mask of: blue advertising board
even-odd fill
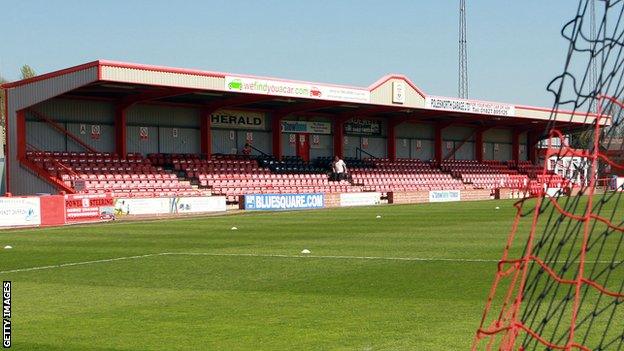
[[[324,208],[324,194],[253,194],[244,196],[244,210],[286,210],[309,209]]]

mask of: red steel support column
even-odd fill
[[[475,157],[477,161],[482,162],[484,158],[483,149],[484,142],[483,139],[484,130],[482,129],[477,129],[475,133]]]
[[[512,137],[512,160],[513,160],[517,163],[520,159],[520,136],[521,132],[516,130],[513,130]]]
[[[387,156],[391,161],[395,161],[396,159],[396,126],[402,122],[390,119],[388,124],[387,143]]]
[[[116,153],[122,158],[126,158],[127,154],[127,140],[126,117],[126,107],[117,107],[115,113],[115,137]]]
[[[333,142],[334,146],[333,150],[334,156],[339,156],[337,157],[343,158],[344,154],[344,124],[347,119],[337,117],[334,119],[333,134]]]
[[[440,124],[436,124],[435,127],[434,148],[434,156],[435,160],[437,163],[441,163],[443,159],[443,154],[442,150],[443,146],[442,137],[442,130],[445,126]]]
[[[20,160],[26,157],[26,124],[25,111],[21,110],[16,112],[16,122],[17,152],[17,159]]]
[[[537,161],[537,152],[536,152],[538,140],[538,132],[530,131],[527,135],[527,154],[528,160],[532,162],[532,163],[536,163]]]
[[[211,152],[212,147],[211,134],[211,119],[212,111],[208,109],[202,109],[200,116],[201,121],[200,128],[200,136],[201,154],[205,155],[206,159],[210,159],[212,151]]]
[[[271,123],[272,127],[272,142],[273,156],[277,158],[278,160],[281,159],[282,150],[281,141],[281,122],[284,116],[280,115],[273,115]]]

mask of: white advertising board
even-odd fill
[[[258,94],[304,98],[313,99],[352,102],[361,103],[366,103],[370,102],[370,91],[363,89],[335,86],[330,86],[301,82],[295,82],[253,78],[249,77],[245,77],[225,76],[225,90],[229,91]]]
[[[624,177],[617,177],[615,180],[616,190],[619,191],[624,191]]]
[[[191,197],[169,198],[121,198],[115,199],[115,215],[153,215],[166,214],[189,213],[217,212],[226,210],[226,199],[222,196],[217,196],[213,197]]]
[[[454,98],[429,96],[425,100],[425,107],[430,109],[479,114],[503,116],[515,116],[515,105],[493,102],[469,100]]]
[[[33,226],[41,224],[41,218],[40,199],[37,197],[0,197],[0,227],[7,226]]]
[[[174,213],[191,213],[214,212],[221,212],[226,211],[226,198],[223,196],[213,196],[209,197],[182,197],[173,199],[174,206],[172,206]]]
[[[429,191],[429,202],[443,202],[460,201],[461,199],[461,192],[458,190],[442,190],[438,191]]]
[[[364,192],[360,193],[340,193],[340,206],[362,206],[379,205],[381,198],[381,193],[377,192]]]
[[[547,196],[552,197],[557,197],[562,195],[563,193],[561,188],[546,188],[546,190],[545,192]]]
[[[170,213],[170,198],[118,198],[113,202],[115,203],[114,207],[116,215],[138,215],[161,214],[166,214]]]

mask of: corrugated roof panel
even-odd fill
[[[19,110],[33,105],[72,90],[90,83],[97,81],[97,67],[92,67],[86,69],[32,82],[32,83],[21,85],[8,90],[9,98],[14,109]]]
[[[122,67],[102,66],[101,73],[102,80],[128,83],[143,84],[148,84],[166,86],[203,89],[208,90],[224,90],[225,80],[223,77],[215,77],[203,75],[196,75],[192,74],[138,69]]]

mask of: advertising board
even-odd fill
[[[244,196],[244,210],[287,210],[310,209],[324,208],[324,194],[253,194]]]
[[[429,96],[425,100],[425,107],[429,109],[480,114],[491,115],[504,116],[515,117],[515,106],[508,104],[492,102],[469,100],[454,98]]]
[[[83,222],[88,222],[114,219],[114,208],[113,210],[114,200],[110,194],[67,194],[65,197],[65,219],[66,223]]]
[[[226,211],[226,198],[223,196],[211,196],[209,197],[183,197],[173,198],[171,209],[172,213],[192,213],[215,212],[222,212]]]
[[[344,193],[340,194],[340,206],[365,206],[376,205],[380,204],[381,197],[381,193],[377,192],[364,192],[360,193]]]
[[[222,196],[206,197],[177,197],[171,198],[167,197],[159,198],[119,198],[114,200],[114,211],[116,215],[157,215],[168,214],[191,213],[217,212],[226,210],[226,199]]]
[[[281,126],[281,131],[284,133],[298,133],[327,134],[331,134],[331,123],[327,122],[301,121],[282,121]]]
[[[7,226],[32,226],[41,225],[40,199],[37,197],[0,197],[0,227]]]
[[[265,114],[261,112],[234,110],[219,110],[211,114],[211,127],[216,128],[238,129],[253,130],[261,130],[265,129]]]
[[[429,191],[429,202],[442,202],[461,201],[461,194],[460,190],[441,190],[437,191]]]
[[[271,79],[265,79],[249,77],[231,76],[225,76],[225,90],[230,91],[256,94],[260,94],[313,99],[351,102],[362,103],[366,103],[370,102],[370,92],[364,89],[336,86],[331,86],[312,83],[301,82],[283,81]]]

